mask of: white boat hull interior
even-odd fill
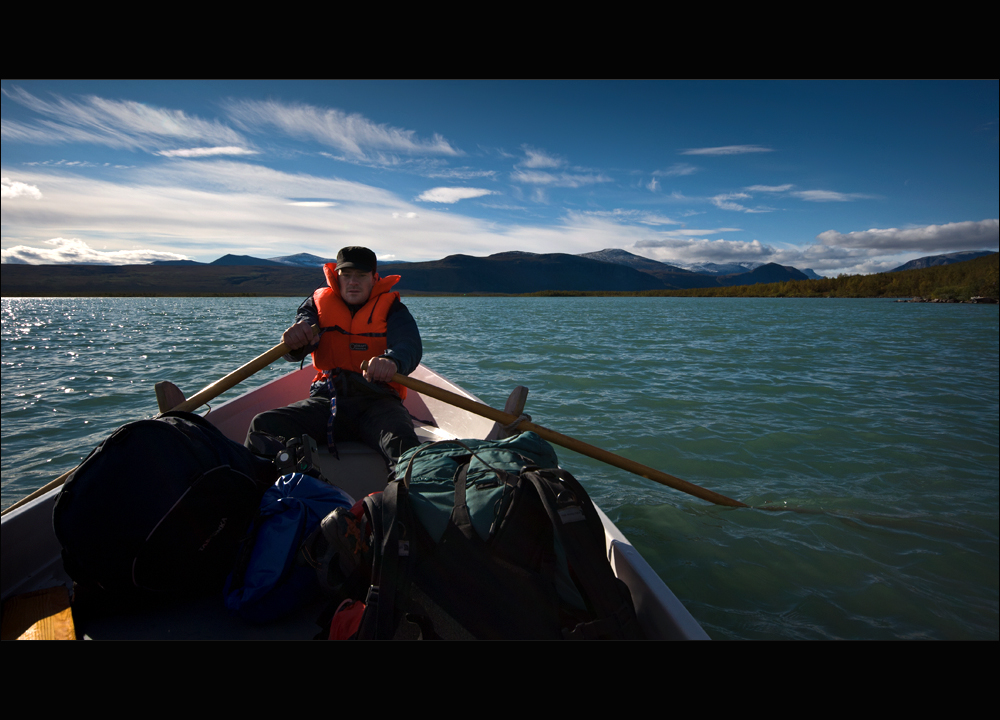
[[[217,599],[204,599],[172,602],[138,611],[84,619],[77,627],[78,634],[93,639],[312,639],[320,629],[314,622],[322,610],[322,602],[282,621],[254,626],[226,613]],[[52,510],[60,488],[54,490],[2,515],[2,577],[0,583],[3,600],[37,590],[62,585],[72,589],[73,583],[62,567],[61,549],[52,529]],[[617,576],[630,587],[642,631],[651,639],[709,639],[706,633],[645,560],[603,512],[598,509],[604,527],[608,556]],[[208,411],[206,417],[231,439],[242,444],[251,419],[260,412],[306,398],[314,370],[306,366]],[[418,435],[424,441],[463,438],[485,438],[493,430],[494,422],[411,390],[405,401]],[[321,448],[319,464],[325,477],[357,499],[385,488],[389,470],[379,455],[359,442],[338,442],[339,461]],[[479,402],[477,398],[422,365],[411,376]]]

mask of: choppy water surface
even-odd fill
[[[999,369],[997,306],[895,304],[887,301],[841,300],[630,298],[407,298],[424,338],[424,362],[496,407],[518,383],[530,387],[527,409],[534,421],[752,505],[795,508],[784,513],[718,507],[559,448],[559,456],[714,638],[998,639]],[[2,501],[4,507],[72,467],[119,424],[156,413],[153,383],[168,378],[190,394],[279,342],[299,299],[3,299],[2,312]],[[218,403],[261,384],[290,369],[279,362],[218,399]]]

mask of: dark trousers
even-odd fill
[[[397,397],[384,394],[347,395],[338,393],[334,435],[335,441],[357,440],[380,452],[391,471],[402,452],[421,444],[414,431],[409,413]],[[330,414],[330,400],[322,397],[313,397],[284,407],[258,414],[251,423],[248,433],[261,432],[290,439],[306,434],[312,436],[320,447],[327,446],[327,424]]]

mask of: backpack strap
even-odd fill
[[[394,481],[389,483],[384,491],[376,496],[369,496],[364,499],[364,507],[374,534],[372,580],[365,603],[366,607],[357,635],[357,639],[392,639],[402,615],[401,603],[409,589],[411,577],[411,566],[409,562],[410,516],[406,489],[401,481]]]
[[[561,469],[541,470],[531,468],[520,475],[533,485],[563,545],[571,571],[594,610],[598,620],[577,625],[572,631],[564,631],[564,637],[571,639],[643,639],[628,587],[615,576],[606,558],[603,527],[585,490],[571,474]]]

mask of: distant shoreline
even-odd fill
[[[998,304],[998,298],[976,298],[965,300],[916,299],[909,296],[900,297],[882,296],[859,296],[841,297],[837,296],[751,295],[738,296],[710,295],[701,296],[659,293],[654,295],[632,292],[576,292],[558,291],[521,294],[401,292],[401,297],[466,298],[535,298],[539,299],[560,298],[654,297],[671,298],[715,297],[725,299],[852,300],[877,300],[896,303],[940,304]],[[5,300],[32,299],[80,299],[137,298],[160,299],[187,298],[246,298],[255,299],[301,297],[297,295],[277,295],[242,293],[204,293],[176,295],[156,294],[22,295],[0,295]]]
[[[496,278],[484,277],[461,268],[423,279],[415,272],[409,283],[425,288],[407,288],[405,276],[396,289],[405,297],[751,297],[862,298],[912,301],[916,298],[941,302],[967,302],[974,298],[998,299],[998,253],[971,260],[919,269],[821,279],[788,279],[770,283],[717,285],[712,287],[666,288],[646,288],[608,289],[608,274],[573,275],[545,273],[511,264],[512,281],[501,283],[500,287],[536,288],[545,284],[605,285],[603,289],[541,289],[531,292],[507,293],[475,288],[476,280],[495,285]],[[173,267],[141,266],[52,266],[3,264],[0,297],[306,297],[327,283],[321,270],[258,266],[225,266]],[[429,279],[439,286],[467,286],[465,292],[453,292],[425,287]],[[650,276],[635,272],[646,283],[656,281]]]

